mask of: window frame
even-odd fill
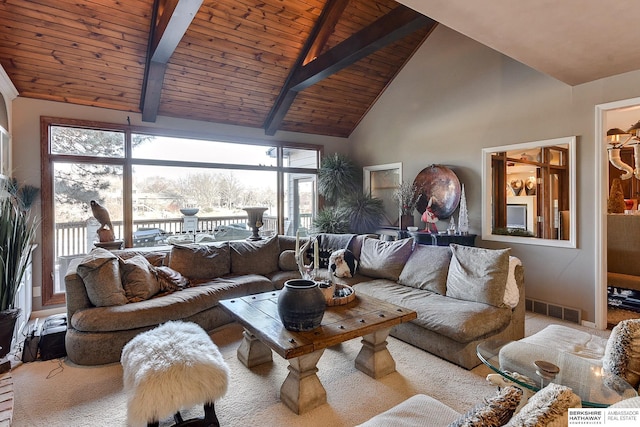
[[[125,125],[113,123],[43,116],[40,119],[41,141],[41,181],[42,215],[41,229],[42,243],[42,306],[64,304],[66,300],[66,293],[54,293],[55,255],[54,175],[54,162],[71,163],[93,163],[119,165],[123,167],[123,220],[125,247],[131,247],[133,230],[132,173],[133,167],[138,165],[190,167],[197,168],[257,171],[272,171],[277,173],[277,198],[278,234],[282,234],[284,229],[285,206],[284,199],[285,189],[284,176],[288,173],[313,174],[317,175],[324,149],[322,145],[271,140],[259,140],[248,138],[235,138],[208,133],[140,126]],[[275,148],[277,159],[276,166],[270,166],[184,161],[133,159],[131,140],[133,134],[207,140],[237,144],[254,145]],[[51,154],[50,126],[60,126],[120,132],[125,134],[125,155],[121,158],[98,156]],[[314,150],[317,156],[317,169],[289,167],[282,165],[285,148]],[[316,205],[321,201],[317,200]]]

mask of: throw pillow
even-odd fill
[[[128,302],[120,278],[118,259],[116,256],[107,250],[100,248],[95,248],[86,256],[82,260],[77,268],[77,272],[85,285],[88,297],[92,304],[97,307],[106,306],[124,305]]]
[[[192,280],[205,280],[219,277],[230,273],[230,254],[228,242],[213,244],[198,244],[174,245],[171,250],[169,263],[169,267]]]
[[[189,280],[181,274],[167,266],[160,266],[158,267],[154,267],[154,272],[157,278],[160,289],[160,291],[165,292],[172,292],[189,286],[190,284]]]
[[[131,302],[137,302],[147,300],[160,291],[160,287],[152,266],[146,258],[142,255],[136,255],[128,259],[119,259],[122,284],[128,301]]]
[[[613,328],[606,345],[603,360],[603,367],[606,372],[616,375],[622,378],[632,386],[637,389],[640,382],[640,319],[628,319],[620,322]]]
[[[266,240],[254,241],[230,241],[231,259],[231,271],[235,274],[258,274],[265,275],[278,270],[279,266],[278,264],[280,252],[278,238],[276,236]]]
[[[371,238],[365,238],[362,244],[359,268],[361,274],[375,278],[382,278],[397,281],[413,249],[413,239],[405,239],[394,241],[383,241]]]
[[[510,249],[496,250],[451,244],[452,257],[447,276],[446,296],[463,300],[486,303],[498,307],[502,306],[504,297],[508,273]]]
[[[280,253],[278,263],[279,269],[285,271],[298,271],[298,266],[296,262],[295,255],[295,250],[285,250]]]
[[[399,283],[403,285],[434,292],[445,296],[446,290],[447,275],[452,255],[449,247],[421,245],[417,244],[407,261],[399,277]]]
[[[449,425],[449,427],[497,427],[502,426],[509,421],[519,404],[523,393],[521,389],[513,386],[507,386],[498,391],[497,395],[490,398],[486,398],[483,404],[478,405]]]
[[[510,427],[528,427],[532,426],[549,427],[564,427],[568,425],[568,408],[581,408],[581,399],[568,387],[559,385],[554,383],[550,383],[531,397],[528,401],[526,405],[522,407],[518,413],[513,416],[506,425]]]
[[[334,275],[339,278],[350,278],[354,277],[358,264],[358,262],[352,252],[347,249],[341,249],[330,253],[328,270]]]

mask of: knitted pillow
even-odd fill
[[[502,426],[510,420],[514,412],[520,403],[522,395],[522,390],[513,386],[509,386],[501,388],[497,395],[489,398],[485,398],[484,403],[478,405],[449,425],[449,427],[497,427]]]
[[[634,388],[637,388],[640,383],[640,319],[629,319],[619,322],[613,329],[607,342],[603,359],[603,367],[605,371],[621,377]]]
[[[581,408],[581,399],[568,387],[559,385],[554,383],[550,383],[530,398],[525,406],[520,409],[506,425],[510,427],[566,427],[568,424],[568,408]]]
[[[446,287],[446,296],[463,300],[484,303],[499,307],[504,306],[504,298],[509,268],[509,259],[510,249],[495,250],[451,244],[452,257],[448,272]]]

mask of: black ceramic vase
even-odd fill
[[[315,281],[302,279],[287,280],[278,298],[278,312],[285,329],[299,332],[312,330],[320,326],[326,306],[326,301],[324,295]]]

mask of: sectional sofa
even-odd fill
[[[300,277],[294,256],[295,239],[284,235],[257,242],[235,241],[195,245],[176,245],[169,247],[112,251],[95,249],[85,257],[72,261],[65,277],[68,324],[66,347],[68,358],[78,365],[94,365],[117,362],[125,344],[139,333],[170,320],[194,321],[208,331],[233,321],[218,305],[218,300],[280,289],[286,280]],[[353,285],[356,291],[417,310],[418,319],[395,328],[391,335],[469,369],[480,363],[474,353],[476,344],[487,338],[518,339],[524,337],[524,291],[522,266],[505,250],[492,250],[459,246],[444,247],[416,245],[412,239],[386,242],[365,236],[321,235],[321,276],[327,278],[331,276],[326,264],[331,251],[346,248],[352,251],[359,261],[357,273],[351,278],[332,278],[335,282]]]

